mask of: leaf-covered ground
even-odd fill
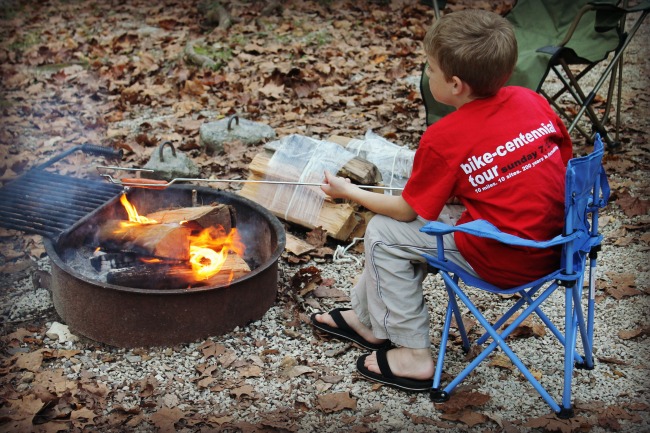
[[[421,41],[434,16],[432,8],[417,0],[373,1],[289,1],[268,12],[264,1],[222,1],[233,20],[231,27],[220,28],[199,1],[7,1],[0,1],[0,186],[66,150],[86,142],[124,150],[123,166],[142,167],[158,144],[170,140],[199,166],[202,177],[247,177],[249,163],[261,147],[229,142],[223,154],[207,155],[199,146],[199,125],[234,114],[272,126],[279,137],[294,133],[322,139],[334,134],[360,138],[369,128],[393,142],[415,148],[424,127],[424,113],[417,82],[423,60]],[[43,348],[44,322],[57,320],[52,310],[48,315],[2,324],[2,363],[0,367],[0,430],[10,425],[55,432],[60,427],[76,431],[134,427],[144,420],[164,431],[182,425],[188,431],[229,426],[235,431],[286,431],[291,424],[286,418],[268,419],[261,425],[230,424],[225,413],[202,418],[173,408],[173,400],[155,412],[145,405],[130,413],[126,408],[114,408],[110,417],[97,417],[107,409],[107,397],[121,392],[83,378],[70,386],[50,365],[60,359],[75,359],[80,353]],[[649,58],[647,46],[637,43],[629,49],[623,94],[621,148],[605,157],[613,192],[612,201],[603,218],[606,249],[617,251],[615,263],[604,263],[598,299],[646,301],[648,294],[648,189],[650,96],[648,92]],[[9,296],[24,275],[35,273],[33,263],[46,255],[40,237],[0,228],[0,289],[3,297]],[[564,424],[538,417],[529,426],[553,431],[573,431],[597,426],[611,431],[639,427],[638,411],[648,410],[645,400],[617,409],[610,407],[585,421]],[[56,165],[60,173],[81,177],[95,174],[96,158],[75,154]],[[619,335],[634,350],[647,345],[648,322],[637,321],[620,330]],[[345,413],[355,405],[348,395],[328,394],[318,402],[321,413]],[[505,13],[514,1],[462,1],[450,2],[448,11],[470,5]],[[208,341],[200,347],[205,356],[221,357],[221,366],[235,362],[227,348]],[[495,419],[471,412],[456,419],[468,426]],[[145,380],[135,386],[144,403],[149,404],[153,385]],[[256,361],[237,366],[244,376],[260,375]],[[233,399],[256,394],[239,383],[232,386]],[[37,375],[46,386],[29,386],[28,374]],[[576,136],[576,152],[587,150],[584,141]],[[295,376],[308,373],[303,366],[288,366],[294,369]],[[410,414],[413,424],[432,422]],[[647,39],[649,22],[644,23],[640,37]],[[603,408],[585,406],[583,410],[596,414]],[[501,420],[500,428],[515,428],[509,421]],[[620,359],[599,360],[615,367]],[[456,425],[435,421],[433,425],[452,428]],[[287,295],[288,309],[298,309]],[[205,369],[198,380],[211,377]],[[147,358],[146,350],[133,355]],[[364,415],[368,420],[376,413],[371,411]],[[494,422],[486,430],[496,430]]]

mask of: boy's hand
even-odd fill
[[[338,177],[325,170],[325,184],[321,186],[322,191],[331,197],[345,199],[353,201],[375,213],[385,215],[400,221],[412,221],[418,216],[412,208],[401,196],[386,195],[381,193],[365,190],[356,185],[351,183],[349,179]]]
[[[325,171],[325,185],[321,186],[322,191],[332,198],[336,198],[349,199],[351,193],[354,189],[358,189],[355,185],[351,183],[350,179],[345,179],[341,177],[337,177],[328,171]]]

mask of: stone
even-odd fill
[[[57,322],[53,322],[51,326],[46,333],[47,337],[53,340],[58,339],[58,343],[73,342],[78,341],[78,337],[70,332],[68,326]]]
[[[261,143],[267,140],[274,139],[276,136],[275,130],[269,126],[262,123],[241,119],[236,115],[213,122],[208,122],[201,125],[199,130],[200,140],[200,145],[205,149],[207,154],[220,153],[224,152],[224,143],[231,141],[237,140],[249,145]]]
[[[171,142],[167,141],[159,145],[157,149],[152,154],[149,160],[143,168],[154,170],[153,172],[142,172],[142,176],[152,179],[169,180],[180,177],[185,178],[195,178],[199,176],[200,170],[188,156],[183,152],[176,150]]]

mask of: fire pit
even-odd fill
[[[52,293],[55,309],[72,330],[94,340],[119,347],[174,345],[229,332],[237,326],[243,326],[262,317],[274,302],[277,291],[277,261],[285,246],[285,232],[279,220],[262,206],[235,194],[204,187],[175,186],[162,190],[134,189],[127,194],[128,198],[143,214],[169,208],[218,203],[233,206],[237,216],[236,227],[246,248],[244,258],[251,271],[225,285],[183,288],[128,287],[99,280],[78,262],[84,251],[92,247],[97,230],[108,220],[124,218],[124,209],[118,196],[79,221],[55,239],[45,239],[45,247],[52,264]]]

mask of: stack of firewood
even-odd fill
[[[356,236],[363,236],[368,218],[368,211],[361,208],[355,203],[336,201],[326,196],[322,201],[319,214],[316,219],[307,218],[291,206],[295,199],[293,192],[289,189],[273,185],[273,193],[269,195],[270,185],[252,183],[248,183],[240,190],[239,194],[260,204],[268,209],[279,218],[306,228],[320,227],[332,238],[343,241],[347,241]],[[279,142],[275,141],[264,146],[264,150],[256,155],[249,166],[250,172],[249,180],[299,181],[301,174],[300,161],[293,161],[288,158],[283,158],[281,166],[276,163],[271,164],[272,159],[279,146]],[[336,174],[342,177],[348,178],[354,183],[365,185],[380,185],[382,180],[380,172],[375,165],[363,158],[350,154],[350,159],[342,165]],[[345,141],[338,137],[337,141],[340,146]],[[310,197],[302,196],[300,200],[309,200]]]

